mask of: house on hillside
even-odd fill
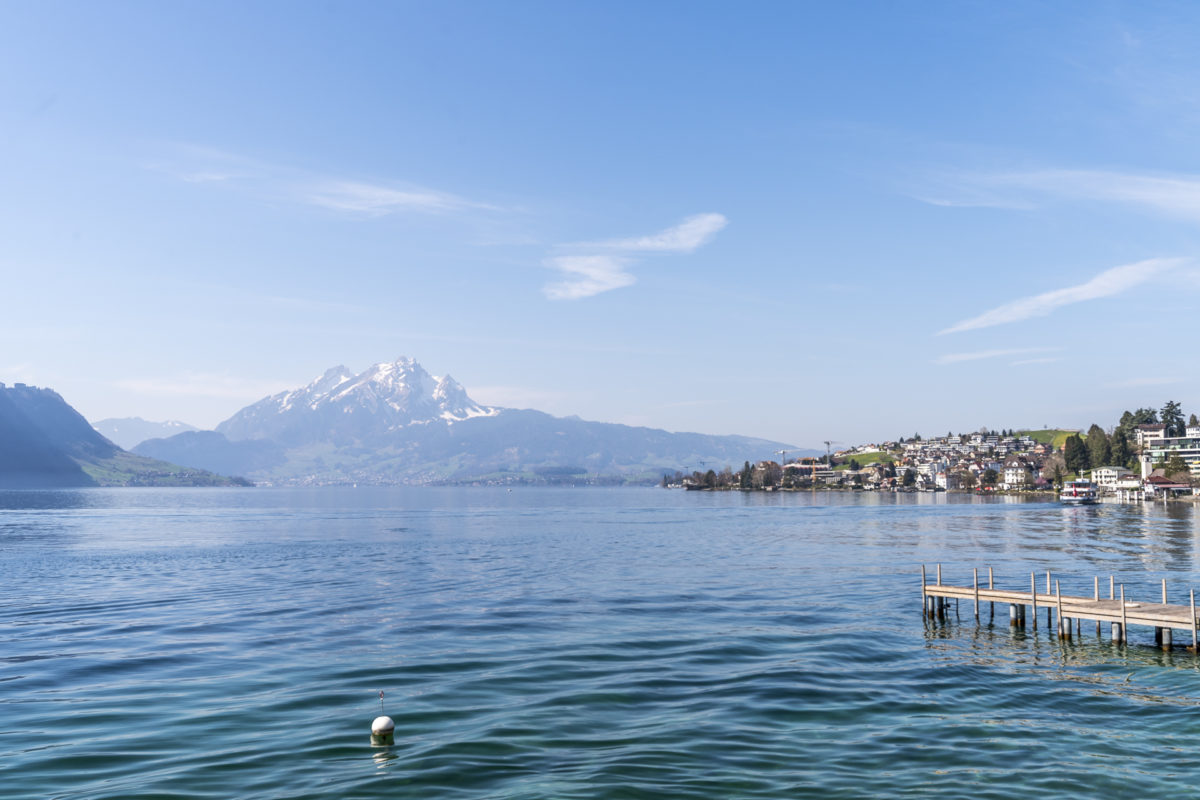
[[[1030,463],[1025,458],[1014,456],[1006,460],[1003,467],[1002,488],[1007,490],[1025,488],[1031,485],[1034,480]]]
[[[1135,430],[1135,443],[1140,448],[1146,448],[1156,443],[1160,443],[1165,437],[1165,425],[1160,423],[1138,425]]]

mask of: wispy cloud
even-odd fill
[[[567,276],[566,280],[543,287],[544,294],[551,300],[579,299],[636,283],[636,278],[625,269],[630,259],[608,255],[579,255],[548,258],[545,264],[562,272]]]
[[[166,376],[124,379],[116,381],[114,385],[119,388],[145,395],[178,397],[182,396],[233,399],[256,400],[289,388],[288,383],[235,377],[223,374],[190,372],[171,376]]]
[[[599,251],[691,253],[708,242],[729,223],[724,215],[716,213],[703,213],[688,217],[679,224],[653,234],[645,236],[561,245],[558,249],[581,250],[585,253],[550,257],[543,264],[566,274],[567,280],[543,286],[543,292],[550,300],[572,300],[591,296],[607,291],[631,285],[636,282],[636,277],[627,270],[635,262],[628,257]]]
[[[943,365],[986,359],[1054,352],[1060,348],[1042,347],[1032,347],[1028,348],[1009,348],[993,349],[969,352],[945,354],[934,360],[934,364]]]
[[[464,209],[493,209],[494,207],[470,201],[452,194],[419,188],[400,189],[362,182],[333,180],[320,182],[309,191],[305,199],[312,204],[339,211],[357,213],[373,217],[409,211],[424,212],[443,212]]]
[[[1055,363],[1062,361],[1062,357],[1041,357],[1037,358],[1022,359],[1010,362],[1010,366],[1016,366]]]
[[[1111,268],[1100,273],[1085,283],[1019,299],[1004,304],[939,331],[940,335],[984,328],[1044,316],[1063,306],[1116,295],[1135,287],[1170,269],[1180,267],[1189,262],[1186,258],[1156,258]]]
[[[1145,207],[1174,216],[1200,222],[1200,176],[1188,175],[1157,175],[1102,171],[1074,170],[1044,170],[992,176],[992,183],[1000,188],[1006,186],[1072,198],[1097,199]]]
[[[169,175],[181,181],[197,184],[220,184],[233,189],[318,207],[342,213],[374,218],[403,213],[441,213],[472,210],[497,211],[497,206],[468,199],[453,193],[393,180],[374,179],[370,180],[352,179],[250,158],[208,147],[192,145],[170,146],[168,155],[146,163],[146,167]]]
[[[1184,174],[1144,173],[1102,170],[1042,169],[983,173],[964,172],[932,176],[925,179],[926,186],[911,193],[917,199],[933,205],[956,207],[983,207],[1031,209],[1054,198],[1090,201],[1102,201],[1129,205],[1200,223],[1200,175]]]
[[[597,248],[647,252],[692,252],[709,241],[728,224],[727,217],[718,213],[703,213],[688,217],[677,225],[647,236],[581,243],[567,246],[577,248]]]

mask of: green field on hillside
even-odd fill
[[[894,454],[884,451],[877,452],[861,453],[838,457],[838,462],[833,469],[844,469],[848,468],[848,463],[850,459],[854,459],[861,467],[880,462],[893,462],[895,458]]]
[[[1049,444],[1058,449],[1062,448],[1067,438],[1073,434],[1078,434],[1082,439],[1086,440],[1086,435],[1080,431],[1059,429],[1046,429],[1042,430],[1029,430],[1017,431],[1017,435],[1028,435],[1036,441],[1043,444]]]

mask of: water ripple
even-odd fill
[[[962,797],[1190,795],[1199,749],[1195,656],[1153,648],[1149,631],[1131,630],[1131,646],[1119,648],[1090,629],[1069,642],[1007,627],[1007,613],[976,623],[967,603],[943,623],[924,620],[919,608],[919,565],[942,563],[945,579],[969,584],[972,567],[994,566],[999,584],[1026,589],[1030,572],[1052,571],[1068,592],[1091,593],[1093,576],[1115,574],[1130,597],[1157,597],[1163,577],[1179,603],[1196,577],[1200,525],[1191,506],[1109,506],[1075,510],[1042,503],[987,503],[916,496],[686,494],[660,491],[331,490],[184,491],[150,490],[0,493],[0,781],[6,797],[139,798],[459,797],[464,798]],[[381,690],[396,725],[394,746],[373,749],[366,734]]]

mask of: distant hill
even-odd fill
[[[178,434],[174,437],[151,439],[138,444],[134,451],[140,455],[185,464],[199,466],[223,474],[245,475],[252,473],[264,473],[286,462],[285,450],[281,446],[267,440],[245,440],[233,442],[221,434],[213,431],[191,431]]]
[[[99,433],[125,450],[131,450],[139,444],[150,439],[169,437],[180,433],[199,430],[193,426],[177,421],[154,422],[145,420],[139,417],[111,418],[93,422],[92,425]]]
[[[738,436],[712,436],[555,417],[538,411],[496,408],[477,404],[452,377],[434,378],[412,359],[401,358],[394,362],[377,364],[357,376],[344,367],[334,367],[304,387],[274,395],[245,408],[217,427],[216,435],[183,434],[138,445],[134,452],[203,468],[231,472],[263,481],[290,483],[426,483],[492,481],[558,482],[602,478],[649,483],[674,470],[716,469],[769,458],[782,448],[794,455],[817,455],[817,450],[800,451],[788,444]]]
[[[10,388],[0,383],[0,488],[26,488],[84,486],[159,485],[181,486],[245,484],[240,481],[192,468],[186,468],[126,452],[98,432],[55,391],[19,383]]]

